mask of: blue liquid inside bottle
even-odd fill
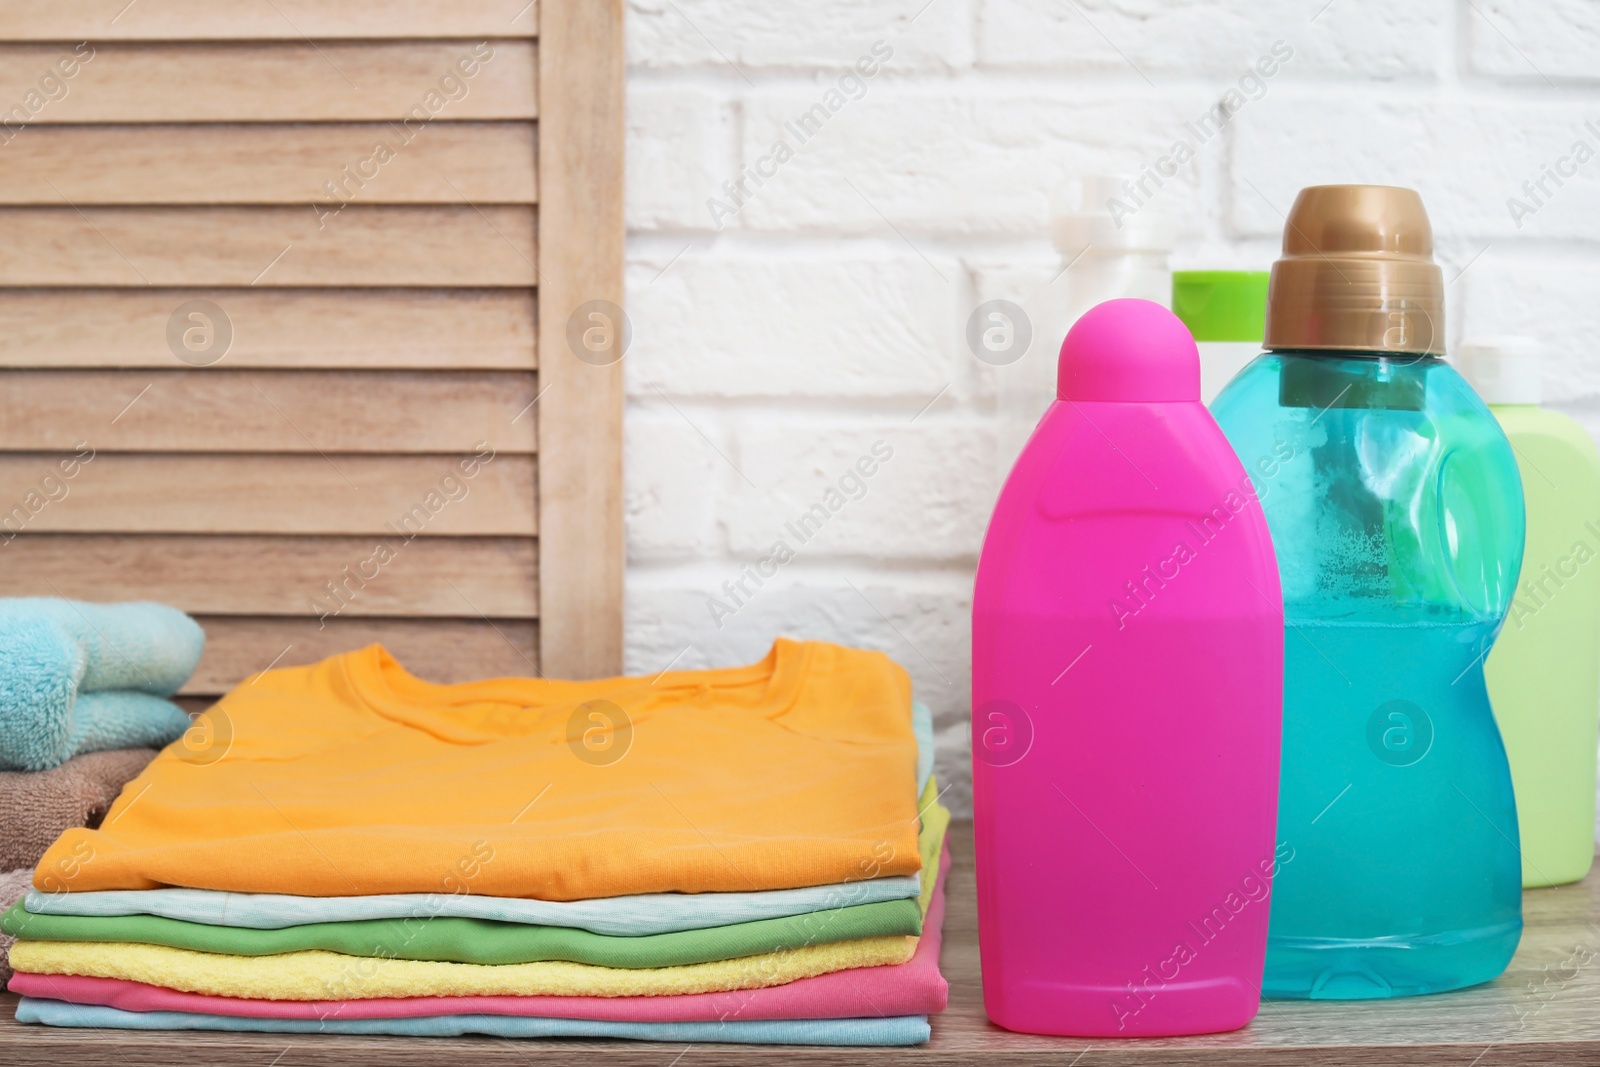
[[[1521,933],[1521,863],[1509,765],[1489,704],[1482,665],[1510,605],[1523,549],[1523,494],[1513,454],[1494,417],[1460,376],[1438,357],[1276,352],[1255,359],[1215,400],[1213,411],[1257,486],[1274,540],[1283,588],[1286,631],[1284,734],[1277,838],[1294,850],[1274,881],[1264,992],[1275,997],[1358,999],[1440,992],[1492,980],[1508,965]]]

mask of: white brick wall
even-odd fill
[[[973,306],[993,296],[1024,297],[1050,276],[1055,260],[1044,232],[1050,194],[1069,178],[1101,172],[1134,177],[1279,40],[1295,54],[1159,196],[1181,225],[1174,267],[1266,267],[1276,253],[1281,215],[1301,185],[1368,180],[1418,187],[1430,210],[1450,286],[1449,336],[1524,331],[1547,343],[1550,399],[1600,430],[1600,157],[1587,163],[1519,226],[1505,203],[1582,138],[1599,153],[1600,63],[1600,5],[1590,0],[1198,0],[631,0],[629,15],[628,300],[635,338],[627,359],[628,669],[642,672],[754,660],[777,634],[838,640],[887,650],[908,668],[941,727],[941,772],[964,807],[971,571],[1005,461],[992,371],[968,354],[961,331]],[[706,202],[770,152],[775,138],[833,89],[838,107],[733,216],[715,222]],[[804,544],[785,532],[877,443],[894,450]],[[749,576],[782,537],[795,554],[759,585]],[[839,82],[880,40],[894,51],[870,76]],[[737,606],[724,591],[746,578]]]

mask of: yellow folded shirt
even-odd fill
[[[562,962],[489,965],[356,957],[323,951],[307,951],[260,957],[231,956],[136,943],[19,941],[11,949],[11,965],[19,972],[124,979],[209,995],[282,1000],[333,1000],[420,996],[533,995],[610,997],[689,994],[763,988],[849,968],[899,964],[910,960],[919,938],[891,936],[815,945],[738,959],[664,968],[626,969]]]
[[[949,810],[939,803],[941,792],[937,787],[936,776],[931,775],[919,801],[920,827],[918,842],[921,865],[919,904],[924,915],[928,912],[938,875],[939,860],[952,816]]]
[[[235,689],[126,787],[98,830],[70,829],[46,853],[35,872],[36,888],[66,892],[171,886],[318,896],[462,892],[560,901],[656,892],[752,891],[819,885],[919,872],[910,679],[885,655],[823,643],[778,640],[764,661],[747,667],[579,682],[512,678],[443,686],[416,680],[378,645],[308,666],[269,671]]]

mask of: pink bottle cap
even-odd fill
[[[1106,301],[1088,310],[1070,329],[1061,347],[1058,366],[1058,398],[1064,400],[1119,402],[1198,402],[1200,398],[1200,365],[1196,343],[1187,328],[1171,311],[1152,301],[1128,298]]]

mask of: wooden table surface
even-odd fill
[[[707,1067],[777,1061],[813,1064],[1017,1064],[1092,1067],[1128,1064],[1320,1064],[1326,1067],[1409,1063],[1485,1067],[1507,1064],[1600,1064],[1600,874],[1577,885],[1525,893],[1525,935],[1509,970],[1496,982],[1466,991],[1420,998],[1352,1003],[1269,1001],[1251,1026],[1236,1033],[1198,1038],[1091,1042],[1011,1034],[987,1023],[981,1002],[970,823],[952,826],[953,866],[941,967],[951,983],[950,1008],[934,1019],[932,1043],[916,1048],[888,1049],[663,1044],[593,1040],[521,1041],[480,1037],[445,1039],[56,1029],[14,1022],[15,995],[0,997],[0,1065],[105,1063],[127,1065],[191,1063],[213,1067],[372,1064],[539,1064],[543,1067],[601,1063],[658,1067]]]

